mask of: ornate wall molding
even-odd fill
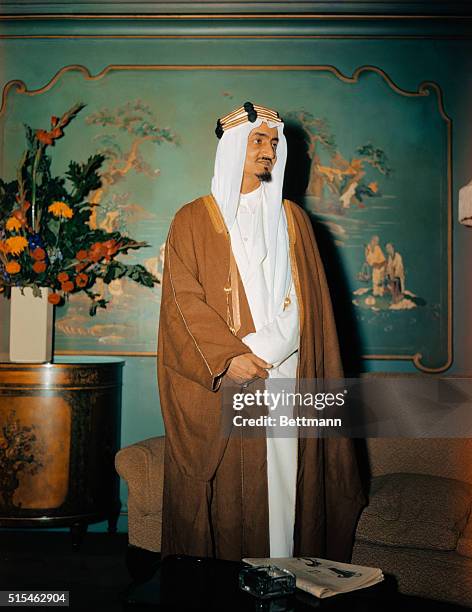
[[[0,14],[0,39],[43,39],[58,38],[71,39],[90,38],[105,39],[122,38],[126,39],[155,38],[247,38],[262,39],[266,38],[335,39],[365,38],[376,39],[472,39],[472,15],[410,14],[403,12],[393,14],[381,13],[373,15],[341,13],[306,13],[302,14],[288,13],[273,14],[269,13],[213,14],[199,14],[183,13],[173,14],[121,13],[99,14],[95,13],[73,14]]]
[[[146,70],[167,71],[200,71],[204,70],[227,71],[238,71],[243,70],[254,71],[258,70],[271,71],[313,71],[317,72],[328,71],[344,82],[353,84],[357,83],[362,73],[367,72],[374,72],[383,78],[388,85],[397,93],[410,97],[420,97],[430,95],[432,90],[437,97],[438,107],[442,117],[450,124],[450,119],[447,115],[444,106],[442,92],[438,84],[430,81],[421,82],[416,91],[406,90],[397,85],[386,72],[376,66],[368,65],[358,67],[351,76],[346,75],[334,66],[326,65],[172,65],[158,64],[154,65],[134,64],[110,64],[94,76],[86,66],[77,64],[63,67],[42,87],[30,90],[23,80],[14,79],[5,84],[2,93],[2,103],[0,107],[0,117],[4,114],[9,91],[15,87],[17,93],[33,96],[46,92],[54,86],[65,72],[80,72],[87,81],[96,81],[115,71],[142,71]]]

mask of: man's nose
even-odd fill
[[[271,143],[269,142],[265,142],[262,149],[262,156],[265,157],[269,158],[270,160],[274,160],[275,156],[275,152],[273,147]]]

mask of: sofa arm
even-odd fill
[[[121,449],[115,456],[115,466],[118,473],[125,481],[128,487],[128,527],[130,544],[154,551],[159,551],[161,540],[162,508],[163,477],[164,469],[164,443],[164,436],[151,438]]]

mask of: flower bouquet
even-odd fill
[[[106,308],[107,300],[93,289],[99,278],[106,284],[125,276],[149,288],[159,281],[144,266],[124,263],[119,256],[150,245],[145,242],[139,242],[116,231],[111,232],[95,227],[91,220],[96,205],[89,201],[90,195],[101,186],[100,169],[106,158],[100,154],[93,155],[84,163],[70,162],[64,177],[51,176],[51,159],[46,150],[63,136],[66,127],[85,106],[78,103],[60,117],[52,116],[50,129],[33,129],[25,125],[27,145],[19,163],[16,180],[9,182],[0,179],[0,291],[8,298],[13,287],[31,288],[34,295],[40,295],[41,287],[50,288],[48,299],[53,305],[61,305],[74,293],[84,292],[90,299],[90,315],[95,315],[98,308]]]

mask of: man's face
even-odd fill
[[[278,143],[278,132],[277,127],[271,128],[264,122],[261,125],[253,129],[248,136],[248,140],[244,168],[243,172],[245,177],[256,177],[260,181],[271,181],[271,172],[276,162],[276,151]]]

